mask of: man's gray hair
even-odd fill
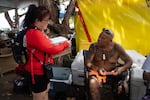
[[[102,32],[106,32],[105,33],[112,36],[113,38],[114,36],[114,34],[111,30],[104,28],[103,27]]]

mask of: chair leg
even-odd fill
[[[84,99],[89,100],[90,100],[89,86],[89,70],[86,65],[85,62],[86,56],[87,58],[88,50],[83,50],[84,62],[84,66],[85,64],[84,69],[84,74],[85,78],[84,76],[85,88],[85,94],[86,98]]]

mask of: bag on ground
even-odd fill
[[[13,83],[13,91],[16,93],[25,93],[30,94],[31,93],[29,85],[28,85],[26,80],[24,79],[15,79]]]

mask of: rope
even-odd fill
[[[87,37],[88,41],[88,42],[92,42],[90,35],[84,20],[83,16],[77,3],[76,1],[75,5],[78,9],[78,11],[79,9],[78,14],[80,18],[80,20],[82,24]]]

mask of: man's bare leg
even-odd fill
[[[91,95],[92,100],[101,100],[101,99],[100,96],[101,98],[100,93],[100,87],[98,82],[95,78],[91,78],[89,82],[90,93]]]

